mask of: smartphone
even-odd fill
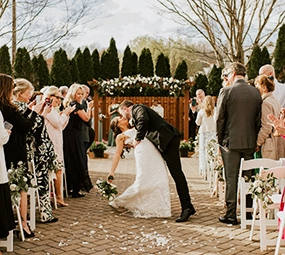
[[[36,98],[36,104],[39,104],[41,100],[41,95],[37,95]]]
[[[6,121],[4,121],[4,125],[5,129],[10,130],[12,130],[13,126],[12,124]]]
[[[197,103],[195,98],[192,99],[192,104],[191,102],[192,106],[196,106],[196,102]]]
[[[45,99],[45,104],[49,106],[52,102],[52,99],[48,98]]]

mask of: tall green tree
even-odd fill
[[[191,97],[195,97],[196,95],[196,90],[198,89],[202,89],[206,94],[207,89],[208,79],[206,75],[199,73],[201,74],[196,75],[195,78],[195,84],[191,87],[190,91]]]
[[[101,63],[100,61],[101,67],[100,66],[101,70],[101,78],[105,80],[107,79],[111,79],[109,77],[108,67],[109,68],[110,59],[110,55],[107,51],[103,51],[101,58]]]
[[[12,75],[12,70],[10,56],[9,51],[9,47],[8,49],[7,45],[3,45],[0,49],[0,72],[3,73],[10,75]]]
[[[150,50],[148,48],[144,48],[141,53],[141,54],[139,58],[138,68],[139,74],[140,74],[145,77],[149,77],[153,76],[154,72],[153,68],[154,69],[152,57]]]
[[[274,67],[277,79],[285,81],[285,39],[285,24],[283,24],[280,28],[278,35],[278,40],[277,38],[276,46],[274,52]]]
[[[88,85],[88,81],[91,81],[94,76],[94,72],[93,67],[91,56],[89,49],[86,47],[83,52],[83,65],[84,71],[82,75],[82,79],[83,83],[84,84]]]
[[[138,57],[136,53],[134,52],[132,52],[132,75],[137,75],[138,73]]]
[[[53,61],[50,76],[51,74],[52,83],[57,86],[59,87],[63,85],[67,85],[69,86],[72,82],[72,78],[70,73],[70,69],[69,62],[66,52],[62,49],[61,48],[53,54]]]
[[[82,53],[80,49],[81,48],[78,48],[75,54],[74,58],[75,58],[78,71],[78,82],[81,84],[85,83],[84,82],[84,75],[85,77],[84,72],[85,72],[84,67],[84,58]]]
[[[32,60],[34,77],[33,83],[35,87],[36,90],[39,90],[45,86],[50,85],[51,83],[49,72],[46,61],[45,60],[42,54],[41,53],[38,57],[34,56]]]
[[[271,64],[271,60],[270,55],[266,46],[264,46],[261,52],[262,65],[269,64]]]
[[[129,46],[127,45],[126,49],[125,47],[122,63],[121,73],[121,77],[127,76],[131,76],[132,74],[132,53]]]
[[[170,72],[169,59],[162,53],[158,55],[157,61],[155,67],[155,72],[157,76],[164,77],[168,77],[170,76]]]
[[[79,81],[77,80],[79,80],[78,76],[79,78],[79,74],[77,66],[75,57],[74,57],[70,60],[69,61],[69,65],[70,69],[71,79],[72,83],[79,83]]]
[[[220,89],[222,88],[222,80],[221,78],[222,70],[221,66],[219,69],[216,65],[214,65],[208,77],[208,83],[206,87],[206,94],[213,96],[218,96],[219,94]]]
[[[98,79],[100,76],[101,78],[101,73],[100,58],[99,53],[97,49],[96,49],[92,52],[91,57],[93,68],[94,75],[93,78]]]
[[[174,78],[181,80],[187,80],[187,74],[188,68],[186,63],[185,60],[182,60],[178,65],[175,72]]]
[[[17,53],[16,51],[16,56],[14,68],[14,77],[17,78],[24,78],[30,81],[32,80],[33,76],[33,69],[32,64],[29,53],[25,47],[23,48],[18,48]]]

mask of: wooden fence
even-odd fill
[[[146,105],[150,107],[152,105],[153,99],[157,99],[157,100],[161,105],[164,109],[164,119],[172,125],[177,128],[180,133],[182,134],[184,139],[188,139],[188,109],[189,95],[189,91],[185,91],[185,97],[176,98],[174,97],[151,97],[153,96],[147,97],[146,96],[140,97],[119,97],[121,96],[116,97],[119,104],[126,99],[131,100],[135,104],[142,104]],[[101,105],[102,114],[106,115],[106,117],[103,121],[103,139],[108,140],[108,135],[109,129],[110,117],[108,114],[108,107],[111,103],[111,97],[101,97],[100,99],[97,93],[94,89],[94,106]],[[98,133],[98,107],[94,107],[94,129],[97,135]],[[184,114],[186,111],[186,119]],[[94,138],[97,140],[97,137]]]

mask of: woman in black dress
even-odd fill
[[[82,197],[85,195],[79,190],[84,190],[88,193],[93,186],[88,173],[86,151],[84,145],[84,140],[82,134],[82,125],[86,122],[91,118],[91,109],[93,106],[93,101],[88,103],[88,108],[87,112],[83,109],[82,102],[85,92],[83,88],[80,84],[73,84],[69,89],[63,103],[64,107],[71,106],[76,106],[75,110],[70,114],[70,118],[68,123],[66,127],[63,131],[63,137],[64,159],[69,189],[72,190],[72,197],[75,198]]]
[[[13,104],[12,99],[14,83],[12,77],[5,74],[0,74],[0,110],[2,113],[4,120],[12,124],[13,128],[8,142],[4,145],[4,149],[6,165],[7,169],[11,169],[11,163],[15,168],[21,160],[24,165],[27,171],[28,170],[27,163],[26,134],[33,128],[37,114],[31,110],[32,109],[27,108],[24,114],[21,114],[16,106]],[[33,237],[34,233],[30,231],[29,227],[27,223],[27,193],[22,190],[21,193],[20,207],[20,211],[24,233],[26,237]]]

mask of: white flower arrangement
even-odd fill
[[[12,164],[11,167],[8,171],[8,177],[9,181],[8,182],[11,194],[12,203],[15,205],[19,205],[18,202],[21,195],[20,194],[21,191],[27,192],[30,187],[34,188],[36,187],[36,183],[32,175],[27,169],[26,165],[21,161],[20,162],[19,161],[16,169]]]
[[[169,96],[174,95],[172,96],[178,97],[182,94],[184,89],[188,86],[184,80],[179,80],[172,78],[165,77],[165,78],[157,76],[149,77],[144,77],[140,75],[135,76],[127,76],[120,78],[116,78],[105,81],[106,80],[98,81],[99,91],[102,96],[107,94],[108,95],[118,95],[119,93],[123,94],[129,89],[134,88],[138,88],[141,93],[143,90],[144,86],[148,86],[157,91],[164,90],[169,90]]]
[[[255,180],[250,186],[249,190],[252,194],[252,198],[255,199],[260,199],[262,202],[263,208],[266,209],[268,205],[272,204],[273,202],[271,198],[271,197],[277,190],[276,178],[273,175],[273,173],[269,174],[268,173],[267,179],[263,179],[259,174],[256,174],[255,179]]]
[[[97,189],[103,199],[111,200],[115,198],[115,197],[118,193],[117,190],[117,186],[113,184],[108,182],[109,181],[103,181],[101,178],[96,181],[96,183]]]

